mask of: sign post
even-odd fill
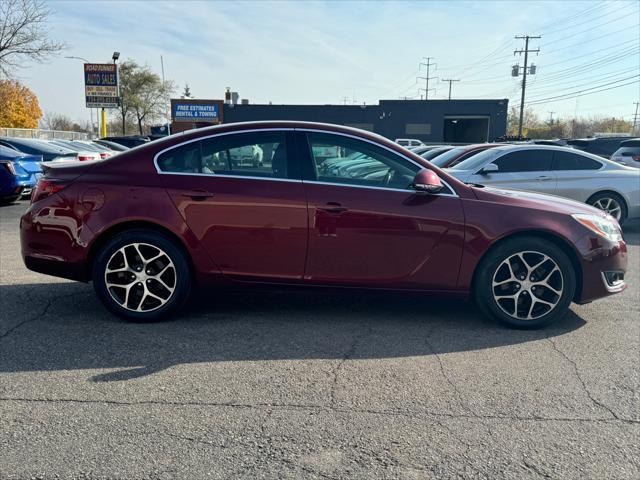
[[[119,108],[118,81],[118,76],[117,67],[115,63],[111,64],[106,64],[84,63],[85,99],[87,108],[102,108],[101,137],[107,136],[106,127],[106,115],[105,108]]]

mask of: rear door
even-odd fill
[[[486,174],[473,176],[472,182],[501,187],[532,191],[549,194],[556,193],[556,175],[551,169],[553,151],[548,149],[526,149],[522,148],[509,152],[491,162],[498,166],[498,171]]]
[[[557,194],[561,196],[585,202],[594,191],[594,179],[598,176],[597,171],[603,168],[603,163],[598,160],[582,154],[565,151],[554,151],[552,169],[557,178]]]
[[[307,206],[294,148],[293,131],[277,130],[261,130],[220,135],[188,143],[160,153],[156,158],[156,164],[166,189],[187,224],[223,274],[241,280],[298,280],[303,276],[307,245]]]

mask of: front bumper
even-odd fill
[[[597,299],[622,292],[626,289],[627,285],[623,279],[627,269],[628,258],[627,247],[624,241],[615,242],[589,234],[581,239],[577,245],[581,253],[582,283],[578,287],[575,303],[587,303]]]

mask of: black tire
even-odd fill
[[[573,299],[576,286],[576,274],[572,263],[563,250],[553,243],[541,238],[530,236],[523,236],[505,240],[494,247],[488,252],[477,267],[473,288],[475,302],[483,314],[489,318],[498,320],[511,327],[523,329],[538,329],[553,323],[565,315]],[[524,305],[519,306],[520,297],[515,300],[497,300],[493,294],[500,295],[499,288],[493,286],[494,277],[504,273],[504,262],[515,254],[525,252],[539,252],[539,260],[545,255],[556,264],[561,275],[553,274],[549,281],[561,282],[561,295],[555,295],[553,291],[536,285],[532,289],[542,289],[545,299],[555,303],[555,307],[547,307],[532,298],[528,285],[520,284],[518,280],[507,283],[504,288],[514,288],[507,294],[520,293],[524,295]],[[521,308],[528,310],[529,306],[538,310],[539,316],[531,319],[517,318]],[[546,263],[532,270],[533,274],[544,276],[545,270],[552,271],[552,263]],[[509,274],[513,275],[518,265],[516,259],[516,265],[508,267]],[[526,255],[529,261],[536,258],[536,254],[530,253]],[[512,309],[515,315],[507,313],[505,307]],[[530,309],[527,316],[533,316]],[[513,309],[509,304],[513,301]],[[550,308],[545,314],[546,308]],[[536,261],[530,262],[535,265]]]
[[[129,321],[140,322],[150,322],[168,319],[182,307],[188,298],[192,284],[192,274],[187,254],[173,240],[158,232],[142,229],[134,229],[117,234],[103,245],[94,260],[92,276],[94,289],[100,299],[109,311]],[[166,254],[160,259],[166,263],[173,262],[168,271],[171,277],[170,281],[173,291],[161,287],[164,296],[168,296],[165,303],[153,308],[153,298],[149,297],[150,304],[149,311],[135,311],[125,307],[115,299],[123,290],[118,288],[109,290],[105,280],[108,262],[117,260],[116,253],[123,248],[131,255],[132,244],[143,244],[143,248],[148,249],[141,256],[148,255],[148,259],[153,257],[146,252],[154,252],[154,248]],[[135,297],[141,297],[139,305],[145,304],[145,293],[149,291],[142,281],[135,281],[141,288],[132,289],[132,295],[139,292]],[[154,262],[149,262],[148,267],[154,268]],[[164,265],[160,263],[157,270],[161,270]],[[142,271],[131,274],[144,275]],[[125,301],[130,298],[128,292]],[[131,302],[126,304],[131,306]]]
[[[620,217],[618,220],[619,224],[621,224],[626,220],[628,212],[627,205],[625,201],[619,194],[612,192],[601,192],[594,195],[588,199],[586,203],[602,210],[597,204],[600,202],[610,199],[616,202],[620,205],[620,211],[621,209]]]

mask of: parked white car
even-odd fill
[[[78,145],[71,141],[65,140],[51,140],[50,143],[62,147],[72,150],[78,153],[77,160],[81,161],[102,160],[99,152],[95,150],[90,149],[82,145],[83,144]]]
[[[640,217],[640,170],[624,166],[598,156],[569,148],[537,145],[508,145],[483,151],[446,170],[450,174],[465,182],[507,188],[531,191],[561,196],[589,204],[608,213],[622,223],[627,219]]]

